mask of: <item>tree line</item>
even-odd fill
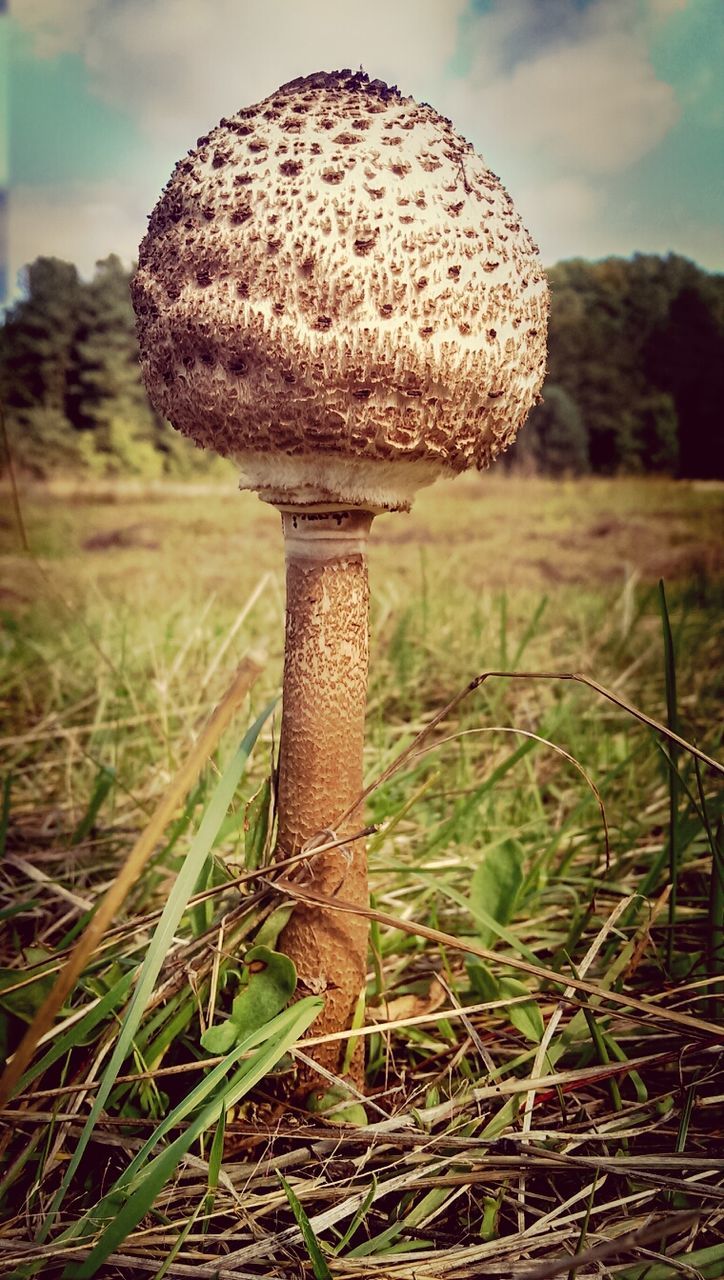
[[[548,373],[542,397],[505,461],[509,468],[546,474],[648,472],[705,478],[724,476],[724,276],[709,274],[684,257],[635,254],[631,259],[611,258],[596,262],[575,259],[559,263],[548,272],[552,293]],[[141,379],[129,286],[130,274],[113,254],[98,264],[93,280],[83,282],[73,264],[42,256],[26,269],[23,296],[8,311],[0,331],[0,378],[10,447],[16,467],[37,476],[83,471],[98,475],[189,476],[210,470],[215,461],[179,436],[150,407]]]

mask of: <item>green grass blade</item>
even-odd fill
[[[81,1234],[89,1222],[97,1223],[104,1212],[114,1209],[114,1202],[140,1176],[154,1149],[169,1132],[206,1104],[216,1088],[224,1087],[217,1097],[223,1100],[225,1109],[235,1104],[239,1097],[271,1069],[287,1049],[303,1032],[322,1008],[324,1003],[318,998],[309,997],[296,1003],[238,1044],[214,1067],[203,1078],[159,1124],[118,1179],[103,1201],[63,1234],[63,1240]],[[261,1052],[242,1065],[228,1083],[225,1077],[244,1055],[257,1048]],[[277,1039],[282,1043],[282,1050],[276,1054]],[[191,1128],[197,1123],[198,1116],[191,1120]]]
[[[339,1256],[344,1248],[346,1247],[365,1218],[377,1194],[378,1186],[377,1176],[373,1172],[369,1189],[354,1215],[346,1231],[334,1248],[334,1256]]]
[[[501,593],[499,599],[499,664],[502,670],[508,669],[508,648],[507,644],[508,632],[508,598],[505,589]]]
[[[654,1263],[648,1261],[616,1272],[617,1280],[681,1280],[682,1275],[696,1276],[698,1280],[720,1280],[724,1272],[724,1243],[719,1243],[696,1251],[677,1254],[669,1261]]]
[[[422,852],[426,855],[442,845],[446,847],[455,839],[456,831],[462,820],[476,808],[483,797],[494,790],[503,777],[522,759],[532,751],[537,744],[532,740],[527,740],[518,747],[499,765],[491,773],[484,782],[459,804],[452,815],[426,843]]]
[[[538,634],[538,628],[549,599],[548,595],[544,594],[540,599],[533,614],[530,619],[519,642],[518,646],[513,656],[511,667],[514,670],[518,668],[525,652],[532,639]]]
[[[172,940],[217,832],[243,774],[247,761],[262,727],[274,707],[272,702],[264,710],[246,733],[237,751],[218,782],[162,914],[142,966],[140,977],[121,1030],[115,1050],[107,1067],[77,1146],[38,1236],[40,1242],[46,1238],[84,1152],[120,1069],[132,1045],[134,1036]]]
[[[223,1158],[226,1123],[226,1110],[221,1111],[210,1150],[207,1186],[207,1191],[203,1204],[205,1220],[202,1230],[206,1233],[208,1226],[208,1217],[213,1211],[221,1170]]]
[[[130,990],[138,970],[134,969],[126,974],[107,992],[98,1001],[81,1019],[54,1041],[46,1054],[31,1066],[21,1079],[18,1087],[20,1091],[50,1068],[56,1061],[77,1044],[82,1043],[86,1035],[124,1002]]]
[[[155,866],[166,864],[176,845],[190,823],[197,806],[202,803],[205,795],[207,784],[204,773],[187,798],[182,814],[172,826],[166,843],[151,861],[151,865]]]
[[[596,1169],[591,1186],[590,1194],[587,1200],[585,1212],[578,1239],[574,1252],[574,1256],[584,1251],[587,1240],[591,1214],[600,1173]],[[568,1280],[576,1280],[576,1269],[574,1266],[568,1273]]]
[[[175,1173],[180,1161],[200,1135],[218,1121],[220,1114],[232,1107],[261,1079],[265,1076],[311,1024],[323,1006],[323,1001],[314,997],[308,997],[280,1015],[259,1032],[235,1047],[184,1102],[160,1124],[139,1155],[151,1149],[169,1128],[177,1125],[189,1109],[189,1101],[219,1083],[229,1068],[247,1052],[252,1041],[265,1033],[265,1040],[254,1055],[242,1065],[224,1088],[218,1091],[174,1141],[152,1160],[131,1184],[131,1171],[138,1163],[138,1156],[105,1199],[82,1220],[84,1225],[96,1225],[110,1216],[110,1221],[92,1251],[80,1266],[74,1263],[67,1273],[67,1280],[89,1280],[148,1212],[165,1184]]]
[[[116,781],[116,775],[114,770],[105,766],[101,766],[87,807],[85,812],[70,836],[69,844],[73,846],[82,842],[91,833],[100,810],[107,796],[114,786]]]
[[[312,1267],[315,1280],[332,1280],[332,1275],[323,1255],[315,1234],[303,1207],[289,1184],[282,1174],[278,1172],[278,1176],[288,1200],[298,1226],[302,1234]]]
[[[441,880],[437,873],[415,869],[414,878],[431,879],[436,882],[436,889],[439,894],[449,899],[470,913],[477,924],[489,934],[500,938],[531,964],[539,963],[537,957],[526,944],[503,924],[496,920],[478,904],[474,904],[469,898]],[[500,959],[504,963],[504,955]]]
[[[699,761],[694,762],[701,817],[711,853],[712,861],[708,900],[707,970],[710,978],[717,980],[724,972],[724,820],[720,815],[715,831],[710,816]],[[718,1020],[722,1003],[721,987],[715,986],[710,1002],[710,1015],[713,1021]]]
[[[168,1271],[186,1240],[196,1222],[203,1207],[202,1203],[199,1203],[182,1228],[157,1272],[152,1280],[162,1280]]]
[[[364,1024],[366,1004],[366,990],[363,986],[356,1004],[351,1024],[351,1030],[356,1030]],[[347,1043],[345,1050],[341,1072],[343,1078],[350,1071],[356,1050],[359,1043],[359,1037],[351,1037]]]

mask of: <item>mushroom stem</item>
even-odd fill
[[[357,802],[363,788],[363,751],[368,662],[368,583],[366,549],[373,513],[365,510],[282,511],[286,558],[287,603],[282,722],[279,766],[277,855],[282,858],[299,852],[317,837],[339,840],[359,830],[364,823]],[[280,938],[281,949],[294,961],[301,987],[324,995],[325,1007],[314,1024],[315,1036],[348,1029],[366,974],[368,927],[366,919],[298,904]],[[363,839],[315,856],[310,851],[309,880],[316,891],[367,907],[368,893],[365,843]],[[346,1042],[315,1046],[313,1058],[329,1071],[339,1074]],[[350,1072],[358,1084],[363,1080],[363,1057],[361,1048]],[[299,1077],[298,1089],[320,1083],[318,1078]]]

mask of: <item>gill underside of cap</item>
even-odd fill
[[[233,459],[241,468],[240,488],[256,491],[263,500],[281,508],[301,510],[312,507],[317,509],[362,508],[373,512],[409,510],[417,490],[431,484],[440,477],[455,473],[434,461],[422,459],[410,461],[372,459],[363,457],[349,458],[334,454],[312,454],[296,456],[240,450]]]

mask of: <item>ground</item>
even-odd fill
[[[439,485],[421,494],[411,515],[382,516],[373,526],[370,560],[372,649],[366,762],[369,796],[372,945],[363,1033],[367,1046],[367,1128],[346,1129],[272,1104],[262,1077],[249,1100],[236,1074],[214,1094],[199,1042],[205,1026],[228,1015],[242,953],[275,895],[243,895],[232,884],[263,856],[266,814],[263,801],[278,732],[273,715],[264,721],[248,766],[204,847],[202,833],[233,773],[240,736],[278,693],[283,641],[282,544],[278,514],[232,486],[141,489],[78,482],[19,488],[19,513],[5,490],[0,578],[4,783],[0,838],[0,908],[9,922],[0,962],[0,1020],[13,1048],[44,980],[9,993],[13,974],[60,961],[173,782],[245,652],[263,654],[264,671],[186,802],[182,794],[147,873],[134,881],[115,925],[42,1051],[51,1058],[4,1115],[13,1162],[1,1190],[12,1217],[0,1248],[6,1262],[43,1256],[34,1240],[90,1106],[79,1085],[97,1078],[129,1017],[120,996],[105,1020],[92,1022],[97,997],[128,978],[135,959],[157,955],[163,967],[125,1062],[91,1135],[89,1151],[50,1235],[60,1259],[80,1214],[122,1178],[127,1159],[168,1115],[183,1143],[190,1090],[207,1090],[209,1137],[178,1156],[156,1135],[171,1164],[153,1194],[150,1162],[139,1169],[139,1215],[98,1245],[117,1276],[215,1274],[222,1254],[228,1276],[427,1276],[518,1275],[540,1263],[566,1274],[579,1254],[581,1277],[623,1264],[625,1280],[640,1280],[653,1257],[658,1280],[674,1280],[664,1253],[714,1280],[724,1269],[716,1136],[722,1124],[718,1067],[724,873],[716,851],[719,771],[637,719],[622,703],[672,727],[707,758],[719,753],[724,486],[651,479],[549,481],[492,474]],[[446,714],[424,744],[415,738],[474,675],[502,670]],[[160,954],[153,913],[180,895],[180,922]],[[608,692],[557,678],[583,672]],[[240,1099],[218,1129],[227,1087]],[[272,1167],[285,1168],[293,1196],[280,1186]],[[199,864],[182,896],[182,871]],[[184,905],[201,883],[209,897]],[[61,1274],[48,1254],[42,1275]]]

